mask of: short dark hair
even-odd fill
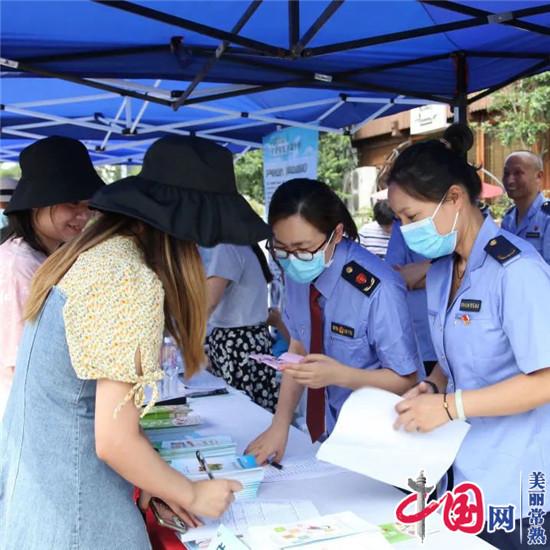
[[[389,201],[386,199],[378,201],[374,204],[373,209],[373,215],[374,219],[379,225],[384,226],[391,225],[395,218],[394,214],[392,210],[389,205]]]
[[[8,219],[8,225],[4,234],[3,235],[3,243],[10,238],[22,238],[31,248],[48,256],[50,255],[50,253],[40,239],[34,227],[33,215],[33,211],[29,209],[15,212],[7,215]]]
[[[358,240],[357,227],[344,203],[328,185],[318,180],[304,179],[299,178],[287,181],[280,186],[273,195],[269,208],[268,221],[271,226],[279,221],[298,214],[322,233],[328,237],[338,224],[342,223],[344,227],[344,232],[349,239]]]
[[[439,140],[433,139],[413,144],[402,152],[395,161],[388,176],[388,182],[397,184],[410,195],[421,200],[440,202],[453,184],[460,184],[466,189],[471,203],[475,204],[481,192],[481,181],[475,167],[468,163],[466,154],[473,144],[473,135],[470,129],[465,124],[453,124],[445,130],[443,139]]]

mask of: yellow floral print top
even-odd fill
[[[145,264],[142,253],[131,237],[115,236],[81,254],[57,286],[67,295],[63,312],[67,342],[73,367],[79,379],[107,379],[134,384],[132,389],[115,411],[115,417],[122,406],[132,399],[138,408],[144,403],[144,390],[147,385],[152,386],[152,399],[143,412],[142,417],[158,399],[157,381],[164,376],[159,362],[164,328],[164,291],[158,276]],[[135,359],[138,350],[141,358],[141,374],[136,370]]]

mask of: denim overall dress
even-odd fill
[[[149,550],[150,544],[142,517],[132,498],[133,487],[96,456],[94,426],[96,381],[78,379],[72,366],[66,340],[63,312],[66,297],[59,288],[54,287],[36,320],[26,325],[20,346],[12,389],[3,421],[0,427],[0,550]]]

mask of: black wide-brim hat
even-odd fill
[[[169,136],[156,140],[145,153],[141,174],[119,180],[97,192],[91,201],[90,206],[101,211],[122,214],[142,221],[179,239],[193,241],[204,247],[211,247],[221,243],[251,245],[268,238],[271,234],[270,228],[254,211],[245,199],[237,191],[231,151],[208,140],[196,137],[178,136]]]
[[[79,141],[71,138],[52,136],[33,143],[21,151],[19,159],[21,171],[21,178],[4,213],[8,215],[16,212],[66,203],[74,203],[90,199],[95,193],[105,185],[95,170],[86,147]]]

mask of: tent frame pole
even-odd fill
[[[383,106],[370,115],[365,119],[359,123],[352,126],[350,130],[350,134],[353,134],[370,121],[375,119],[395,105],[393,99],[392,101]]]
[[[210,58],[203,66],[201,70],[197,73],[192,81],[180,97],[173,103],[172,107],[175,111],[185,103],[187,99],[199,84],[199,83],[203,81],[210,71],[226,51],[230,43],[230,42],[224,39],[217,48],[213,57]],[[231,30],[231,34],[238,35],[260,6],[264,0],[252,0],[243,14]]]
[[[293,52],[299,40],[300,36],[300,0],[288,0],[288,30],[289,50]]]
[[[35,74],[46,77],[56,78],[63,80],[114,93],[122,96],[126,96],[148,101],[167,106],[171,105],[172,101],[165,100],[151,96],[146,93],[142,94],[131,90],[121,89],[114,86],[75,76],[48,70],[18,61],[2,58],[0,58],[0,66],[6,66],[12,69]]]
[[[234,33],[228,32],[183,18],[166,13],[147,7],[135,4],[131,2],[123,0],[93,0],[91,1],[108,7],[117,9],[147,18],[148,19],[162,22],[210,37],[219,39],[243,46],[257,51],[273,57],[287,57],[290,53],[288,50],[259,41],[240,36]]]
[[[547,36],[550,35],[550,29],[530,22],[518,20],[517,12],[508,12],[497,14],[484,10],[460,4],[456,2],[447,0],[421,0],[423,3],[454,12],[467,15],[478,16],[484,16],[493,20],[492,22],[503,24]],[[522,17],[536,15],[548,12],[548,6],[535,6],[521,10],[523,13]]]
[[[468,124],[468,72],[466,55],[462,52],[458,52],[454,57],[455,63],[456,85],[456,95],[454,101],[454,122],[459,123]]]
[[[294,46],[291,52],[292,58],[296,58],[301,56],[308,43],[312,40],[319,31],[336,12],[343,4],[345,0],[331,0],[331,1],[315,21]]]
[[[550,55],[545,59],[516,74],[500,84],[487,89],[468,99],[468,103],[471,104],[507,86],[515,81],[529,76],[550,65]]]
[[[483,12],[483,15],[478,15],[468,19],[402,31],[371,37],[331,44],[314,48],[306,49],[302,52],[303,57],[308,57],[333,53],[366,47],[376,45],[380,45],[398,41],[421,37],[480,26],[488,24],[496,24],[504,22],[499,20],[499,14],[493,14],[489,12]],[[506,14],[506,20],[516,20],[520,18],[550,12],[550,4],[544,5],[513,11]],[[418,0],[423,3],[426,0]]]

